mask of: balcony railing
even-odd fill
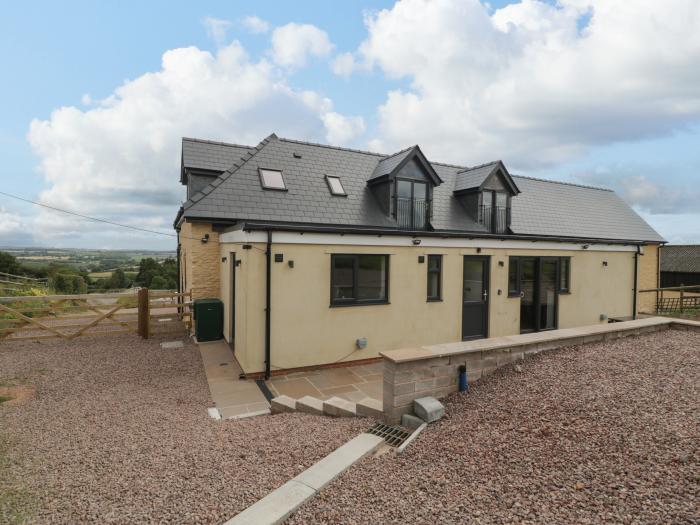
[[[411,230],[422,230],[426,229],[427,221],[427,216],[429,204],[427,200],[423,199],[416,199],[397,197],[397,220],[399,228]]]
[[[510,209],[506,207],[499,207],[485,206],[481,205],[479,211],[479,222],[485,226],[489,232],[496,233],[505,233],[507,230],[509,219]]]

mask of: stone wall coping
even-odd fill
[[[611,333],[633,331],[641,328],[666,325],[676,325],[700,328],[700,322],[664,317],[650,317],[636,320],[578,327],[491,338],[399,349],[380,352],[381,356],[391,362],[399,363],[487,351],[518,347],[541,343],[547,343],[607,334]]]

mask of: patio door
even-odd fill
[[[520,286],[520,332],[524,333],[556,329],[558,323],[557,318],[558,297],[557,288],[559,269],[559,260],[555,257],[518,257]]]
[[[464,256],[463,271],[463,300],[462,323],[462,340],[484,338],[488,336],[488,311],[489,277],[489,256]]]

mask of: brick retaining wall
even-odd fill
[[[631,321],[487,339],[388,351],[381,354],[384,359],[383,382],[383,409],[385,418],[389,424],[398,423],[403,414],[412,412],[413,400],[429,395],[440,398],[457,391],[458,366],[466,365],[469,383],[475,381],[502,366],[510,364],[541,351],[647,333],[674,328],[690,330],[700,330],[700,323],[655,317]]]

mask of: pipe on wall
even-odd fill
[[[634,273],[633,296],[633,306],[632,319],[635,320],[637,319],[637,312],[638,290],[638,268],[639,256],[641,252],[641,248],[639,244],[635,247],[637,248],[634,254]]]
[[[265,319],[265,378],[266,380],[270,378],[271,370],[271,264],[272,234],[272,230],[267,230],[266,261],[266,296]]]

